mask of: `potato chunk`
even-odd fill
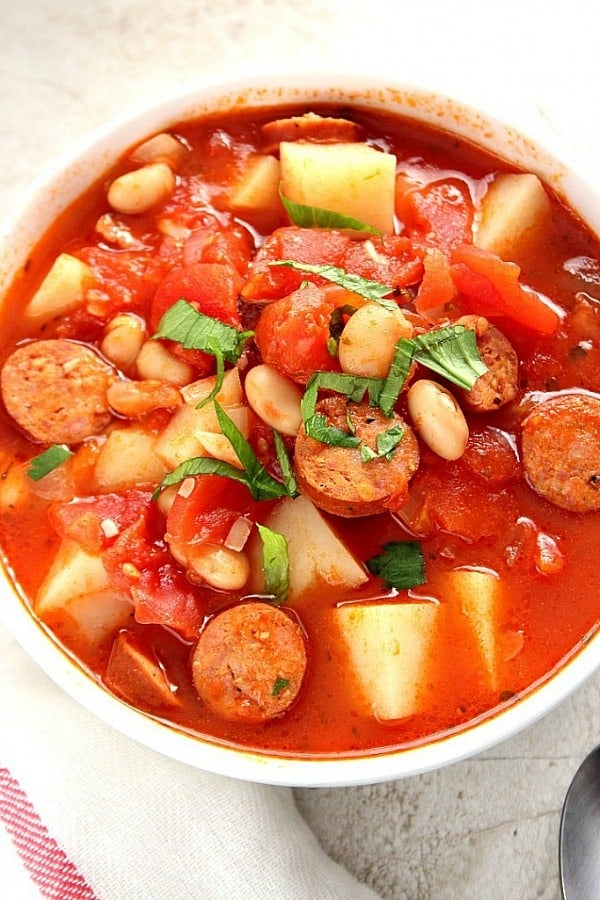
[[[509,261],[518,256],[522,245],[528,241],[551,214],[550,201],[539,178],[533,174],[500,174],[495,178],[483,198],[475,241],[478,246],[495,253]]]
[[[491,572],[466,569],[455,569],[448,574],[443,596],[446,601],[454,607],[453,611],[463,617],[474,639],[483,666],[488,676],[490,685],[495,690],[498,685],[498,624],[502,592],[502,584],[498,576]]]
[[[396,157],[363,143],[346,143],[324,144],[297,142],[281,142],[280,149],[282,191],[285,197],[297,203],[313,206],[337,212],[354,218],[386,234],[393,231],[395,176]]]
[[[245,212],[253,212],[264,213],[280,207],[279,191],[280,171],[279,161],[275,157],[268,155],[254,156],[250,158],[240,180],[235,186],[230,197],[230,205],[235,209]]]
[[[215,386],[216,376],[210,376],[185,386],[181,392],[186,404],[175,412],[158,438],[155,446],[156,452],[165,465],[171,469],[188,459],[200,456],[209,456],[228,462],[237,467],[242,467],[230,441],[222,434],[213,401],[198,407],[198,404],[207,398]],[[234,368],[225,373],[222,386],[216,398],[223,410],[245,437],[249,434],[250,423],[248,407],[242,402],[243,396],[238,370]]]
[[[77,542],[65,538],[60,545],[50,569],[38,592],[35,603],[35,612],[42,617],[49,611],[64,606],[75,596],[99,592],[109,587],[108,577],[100,557],[86,553]]]
[[[367,573],[333,531],[325,519],[307,497],[300,496],[294,499],[285,497],[274,509],[265,523],[270,529],[281,534],[287,539],[289,563],[289,598],[292,602],[310,589],[314,589],[323,583],[336,587],[358,587],[367,581]],[[254,535],[248,548],[253,564],[253,571],[260,570],[261,547],[259,539]],[[260,592],[262,585],[255,583],[252,588]]]
[[[89,651],[113,636],[119,628],[125,625],[134,614],[131,599],[123,592],[114,590],[110,585],[107,574],[100,557],[86,553],[74,540],[63,539],[49,571],[38,592],[35,603],[35,612],[49,624],[68,645],[85,645]]]
[[[38,289],[27,305],[25,312],[27,318],[39,324],[46,322],[57,316],[73,311],[84,303],[87,291],[94,285],[95,279],[91,269],[88,265],[79,259],[67,253],[61,253],[57,258]]]
[[[434,639],[439,606],[431,602],[405,603],[378,602],[369,604],[352,603],[340,606],[333,611],[341,637],[348,650],[353,668],[370,712],[381,720],[401,719],[419,712],[425,708],[431,646]]]
[[[167,471],[155,448],[156,438],[136,425],[122,428],[115,428],[108,436],[99,453],[95,468],[94,479],[96,488],[102,492],[117,491],[143,486],[152,487],[161,482]]]

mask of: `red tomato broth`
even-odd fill
[[[444,501],[440,501],[441,524],[422,540],[428,584],[397,595],[404,601],[435,597],[444,611],[444,574],[460,565],[497,571],[507,590],[500,626],[507,647],[500,688],[492,690],[484,682],[468,630],[453,627],[446,615],[433,653],[438,661],[431,692],[435,699],[425,712],[385,724],[366,714],[345,650],[331,622],[331,611],[337,604],[388,596],[389,590],[374,578],[358,592],[323,587],[298,598],[288,612],[299,619],[307,637],[309,664],[299,699],[283,717],[256,725],[227,721],[206,708],[194,691],[188,666],[194,642],[169,627],[132,622],[126,626],[161,663],[170,681],[178,686],[178,705],[166,710],[149,706],[139,697],[135,705],[183,729],[215,740],[284,754],[317,755],[377,752],[421,742],[488,714],[545,678],[597,626],[600,610],[594,552],[600,541],[600,513],[567,513],[536,495],[523,480],[509,475],[491,484],[463,460],[448,463],[425,451],[415,484],[431,475],[437,489],[449,488],[451,518],[443,521]],[[148,318],[157,285],[167,272],[182,264],[181,249],[170,236],[156,230],[155,212],[120,216],[142,250],[108,250],[93,228],[98,216],[107,211],[103,186],[132,165],[125,155],[108,175],[56,223],[33,252],[29,269],[17,278],[3,305],[0,361],[5,359],[18,339],[62,335],[78,340],[99,339],[84,316],[70,315],[36,332],[17,315],[59,250],[98,265],[105,291],[93,311],[99,330],[115,312],[131,311]],[[297,111],[273,109],[231,114],[180,125],[172,130],[191,148],[178,170],[178,187],[160,209],[160,218],[177,220],[186,228],[226,229],[235,223],[247,228],[259,247],[266,236],[261,221],[228,210],[227,195],[249,156],[260,149],[260,124]],[[520,402],[485,417],[466,414],[476,427],[487,426],[503,431],[518,448],[519,425],[532,395],[578,388],[600,393],[600,314],[592,296],[581,322],[570,316],[554,335],[539,335],[504,319],[494,320],[517,349],[521,366]],[[446,177],[450,185],[462,184],[476,200],[491,172],[513,171],[508,164],[439,131],[365,110],[343,111],[315,106],[319,114],[352,115],[378,147],[390,149],[410,171],[421,165],[431,184]],[[590,287],[564,269],[566,259],[600,255],[597,241],[556,198],[552,197],[552,218],[537,241],[535,252],[518,259],[522,281],[568,311],[582,304],[574,295]],[[8,569],[27,597],[35,598],[59,541],[47,517],[47,502],[32,497],[17,511],[1,509],[0,542]],[[365,560],[377,553],[385,542],[415,537],[395,516],[344,519],[326,518],[358,559]],[[95,677],[104,678],[110,646],[105,643],[92,650],[77,645],[72,632],[55,617],[46,623]],[[0,438],[5,470],[37,454],[41,448],[22,435],[2,410]],[[565,563],[562,570],[546,576],[535,570],[533,529],[555,539]],[[208,617],[249,595],[247,591],[218,591],[194,584],[201,617]],[[270,229],[289,225],[282,210],[271,218]],[[468,218],[461,200],[461,222]],[[590,350],[579,345],[586,340],[593,342]]]

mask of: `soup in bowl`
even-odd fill
[[[6,242],[0,351],[1,425],[0,543],[4,564],[6,622],[19,640],[59,684],[105,720],[160,752],[210,770],[265,782],[303,785],[364,783],[425,771],[479,751],[538,718],[576,687],[600,662],[594,550],[600,539],[600,247],[589,193],[562,164],[511,130],[453,101],[404,87],[341,82],[203,88],[120,124],[100,136],[41,188]]]

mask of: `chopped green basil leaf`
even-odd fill
[[[395,290],[387,285],[364,278],[356,274],[347,272],[343,269],[332,265],[315,265],[287,259],[269,262],[270,266],[286,266],[301,271],[317,275],[333,283],[374,302],[378,303],[389,310],[396,311],[399,307],[394,301],[384,299]]]
[[[257,527],[262,543],[264,582],[264,593],[272,598],[275,605],[283,603],[287,598],[289,587],[289,564],[287,539],[281,534],[272,530],[265,526],[257,523]]]
[[[247,339],[253,335],[253,331],[240,331],[218,320],[200,313],[184,299],[179,299],[162,317],[154,338],[163,338],[181,343],[184,348],[199,350],[214,354],[214,346],[218,345],[225,360],[234,364],[242,354]]]
[[[360,442],[359,438],[337,427],[328,425],[326,416],[322,414],[317,413],[304,422],[305,432],[311,437],[320,442],[335,446],[342,447],[351,448],[359,446]]]
[[[285,678],[278,676],[275,680],[272,690],[272,696],[278,696],[290,683],[290,679]]]
[[[261,501],[275,499],[285,496],[293,496],[290,485],[283,484],[273,478],[259,461],[254,452],[235,424],[227,415],[219,404],[215,401],[215,409],[222,433],[228,438],[244,469],[239,469],[229,463],[209,457],[196,457],[186,460],[165,476],[153,496],[156,498],[162,489],[179,482],[187,477],[208,474],[217,474],[239,481],[247,486],[254,499]]]
[[[404,435],[404,430],[401,425],[397,424],[384,432],[378,433],[376,437],[376,449],[374,450],[367,445],[361,444],[360,450],[362,462],[367,463],[374,459],[383,457],[388,460],[391,459],[395,450],[402,440]]]
[[[326,228],[342,230],[346,229],[380,235],[379,230],[354,218],[335,211],[309,205],[298,203],[284,196],[280,189],[280,198],[291,221],[296,225],[300,227]]]
[[[301,410],[305,430],[307,434],[320,442],[342,447],[356,447],[360,446],[360,441],[351,428],[347,431],[328,425],[326,416],[316,412],[316,407],[319,389],[333,390],[343,394],[351,400],[359,402],[368,391],[370,398],[372,390],[376,391],[379,384],[378,380],[349,375],[345,373],[323,372],[315,372],[308,381],[306,390],[301,403]]]
[[[235,453],[243,467],[248,479],[248,486],[255,499],[262,500],[287,495],[288,491],[285,486],[273,478],[259,461],[249,443],[220,405],[215,400],[214,404],[217,417],[222,433],[229,439]]]
[[[453,325],[425,333],[411,339],[414,346],[414,360],[466,390],[470,390],[478,378],[487,372],[487,367],[481,358],[477,345],[475,332],[460,325]]]
[[[395,541],[385,544],[382,549],[383,553],[369,559],[366,564],[369,570],[375,575],[383,579],[388,586],[400,589],[408,589],[422,584],[426,581],[423,557],[420,544],[409,541]]]
[[[217,369],[216,376],[215,385],[208,395],[197,404],[195,408],[200,409],[216,398],[222,388],[224,376],[224,358],[221,349],[216,342],[211,342],[211,347],[210,351],[215,357]]]
[[[409,373],[414,351],[412,342],[405,338],[400,338],[396,345],[394,356],[387,375],[383,381],[378,400],[378,404],[384,414],[390,417]]]
[[[280,468],[284,486],[289,496],[294,497],[298,495],[298,488],[291,463],[282,437],[277,431],[273,429],[273,435],[277,459]]]
[[[51,446],[46,450],[31,460],[27,473],[28,477],[34,481],[38,481],[48,474],[73,455],[73,452],[64,444]]]

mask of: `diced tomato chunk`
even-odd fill
[[[184,637],[193,639],[197,637],[205,615],[205,610],[199,591],[192,586],[178,568],[171,562],[165,561],[157,569],[146,569],[141,572],[139,580],[132,587],[131,591],[135,606],[135,619],[142,624],[156,624],[173,628]]]
[[[72,502],[56,504],[49,509],[50,520],[56,532],[62,536],[77,541],[85,552],[93,554],[102,552],[112,545],[121,532],[141,520],[148,523],[157,510],[150,493],[130,490],[121,494],[109,494],[80,499]]]
[[[451,275],[450,269],[446,255],[439,248],[431,248],[426,252],[423,262],[423,277],[414,302],[416,311],[421,315],[434,309],[441,308],[452,301],[456,294],[456,288]]]
[[[227,477],[214,475],[195,477],[191,491],[178,492],[172,504],[167,517],[166,539],[176,552],[178,548],[185,557],[185,545],[202,543],[223,544],[233,524],[241,516],[251,516],[256,503],[245,485]]]
[[[314,371],[340,371],[338,356],[332,356],[328,351],[331,317],[335,309],[345,305],[362,306],[365,301],[359,296],[343,290],[308,285],[264,307],[255,330],[255,337],[264,362],[272,366],[285,375],[302,384],[306,383]]]
[[[341,266],[344,253],[350,243],[350,237],[334,230],[302,228],[294,226],[287,226],[277,230],[270,235],[258,252],[252,265],[250,275],[242,289],[242,296],[248,302],[260,302],[280,299],[298,289],[303,282],[308,281],[320,284],[326,283],[319,276],[304,272],[285,266],[270,266],[273,261],[288,259],[313,265],[327,265]]]
[[[183,252],[183,261],[186,266],[199,262],[220,264],[233,266],[240,275],[244,276],[254,250],[254,244],[251,234],[240,225],[234,224],[220,228],[205,226],[193,229],[191,233],[184,243]]]
[[[241,328],[238,306],[239,291],[243,281],[237,270],[231,264],[204,262],[199,262],[188,266],[174,268],[165,276],[156,289],[152,305],[150,320],[151,327],[156,331],[162,317],[178,299],[185,299],[200,312],[236,328]],[[166,341],[171,351],[177,356],[198,369],[200,375],[207,375],[214,367],[214,357],[202,351],[187,349],[175,342]]]
[[[341,267],[353,274],[388,285],[393,289],[415,284],[420,280],[423,269],[422,254],[406,236],[392,235],[381,239],[355,240],[350,242],[343,256]]]
[[[471,241],[474,210],[466,183],[456,179],[448,180],[440,180],[420,186],[400,174],[396,181],[396,213],[404,226],[406,235],[417,243],[437,247],[447,252],[460,243]]]
[[[185,299],[199,311],[234,327],[241,326],[238,310],[238,296],[242,281],[236,269],[230,264],[201,262],[173,269],[162,279],[155,292],[150,319],[151,327],[156,330],[163,315],[178,299]]]
[[[519,284],[520,267],[514,263],[505,261],[495,254],[471,244],[462,244],[454,248],[451,258],[451,274],[457,288],[470,306],[470,311],[487,316],[506,316],[514,321],[545,334],[554,333],[560,322],[560,315],[541,295]]]
[[[94,294],[88,296],[88,302],[93,301],[94,314],[103,319],[111,319],[118,311],[129,310],[144,315],[155,291],[156,287],[165,274],[167,266],[161,255],[150,250],[142,252],[105,249],[101,247],[87,247],[77,252],[77,256],[89,265],[102,289]]]

